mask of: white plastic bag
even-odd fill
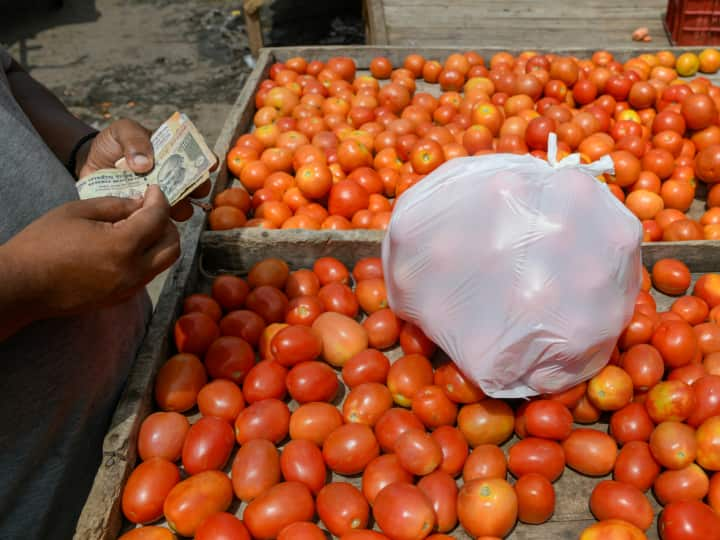
[[[614,169],[608,156],[590,165],[580,165],[578,154],[555,163],[555,138],[552,134],[549,144],[550,163],[528,155],[497,154],[453,159],[434,171],[398,199],[381,249],[389,304],[399,316],[418,325],[487,394],[494,397],[521,397],[564,390],[596,374],[607,362],[619,334],[630,319],[641,281],[641,223],[594,176]]]

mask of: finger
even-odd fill
[[[193,215],[194,209],[190,202],[187,198],[181,200],[172,207],[170,215],[173,220],[178,221],[185,221]]]
[[[206,197],[209,193],[212,186],[211,182],[209,179],[203,183],[190,193],[190,198],[202,198]]]
[[[172,222],[168,222],[161,237],[156,244],[149,248],[143,256],[141,263],[146,277],[149,280],[172,265],[178,258],[181,252],[180,247],[180,237],[177,228]]]
[[[154,158],[154,154],[150,138],[150,132],[142,126],[136,122],[128,119],[122,119],[110,125],[110,130],[113,137],[120,145],[122,153],[126,159],[131,170],[138,173],[144,173],[149,171],[153,168]]]
[[[157,185],[153,185],[148,188],[145,194],[142,207],[131,216],[117,225],[117,229],[124,235],[125,239],[138,253],[142,253],[157,242],[162,236],[170,217],[170,207],[164,195]]]
[[[123,220],[127,218],[142,207],[144,201],[140,198],[101,197],[97,198],[75,201],[65,206],[67,210],[75,217],[104,222],[115,223]]]

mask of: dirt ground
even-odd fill
[[[153,129],[178,109],[186,112],[212,147],[253,65],[249,52],[242,11],[242,0],[63,0],[0,0],[0,41],[33,76],[48,87],[78,116],[100,130],[118,117],[130,117]],[[365,43],[364,28],[361,13],[361,0],[267,0],[260,13],[265,45],[338,44]],[[159,296],[165,275],[160,275],[148,288],[154,303]]]

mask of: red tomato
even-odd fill
[[[339,313],[327,312],[320,315],[311,327],[318,332],[323,343],[323,357],[330,364],[336,367],[341,367],[354,356],[368,348],[368,338],[367,333],[363,326],[353,319]]]
[[[277,537],[277,540],[326,540],[325,534],[318,526],[313,523],[307,522],[294,522],[281,530]]]
[[[640,403],[629,403],[629,404],[613,413],[610,420],[610,432],[617,442],[622,445],[632,441],[648,441],[655,425],[650,417],[644,404]]]
[[[704,375],[694,382],[691,387],[694,397],[695,406],[686,421],[691,426],[696,427],[712,416],[720,415],[720,376],[716,375]]]
[[[430,429],[435,429],[443,425],[454,425],[457,415],[457,405],[449,399],[442,389],[438,386],[430,385],[422,388],[414,395],[411,406],[412,410],[421,421]]]
[[[459,403],[474,403],[480,401],[486,397],[482,390],[463,374],[452,361],[447,361],[436,368],[434,375],[434,384],[442,388],[450,400]]]
[[[241,410],[245,407],[245,403],[241,389],[234,382],[227,380],[219,379],[209,383],[202,388],[198,394],[197,401],[200,412],[203,416],[211,416],[220,418],[230,423],[234,423],[235,419]]]
[[[572,416],[567,407],[557,401],[539,399],[531,401],[525,410],[525,418],[527,433],[532,436],[557,440],[563,440],[571,433],[573,420]]]
[[[518,502],[518,519],[524,523],[539,524],[543,523],[549,520],[554,512],[555,506],[555,491],[550,481],[544,476],[537,473],[529,473],[518,478],[514,486]]]
[[[192,475],[209,470],[218,470],[223,468],[227,461],[234,446],[234,438],[233,429],[227,421],[216,417],[203,417],[190,427],[183,445],[182,458],[183,467],[188,474]]]
[[[341,536],[355,529],[363,529],[367,527],[369,516],[369,506],[362,493],[354,486],[346,482],[333,482],[322,488],[317,497],[317,513],[330,533],[336,536]]]
[[[656,423],[670,420],[677,421],[685,420],[693,410],[695,406],[695,398],[692,388],[685,383],[679,380],[668,380],[666,381],[661,381],[651,388],[647,395],[645,403],[646,408],[651,419]]]
[[[197,528],[195,535],[195,540],[250,540],[250,535],[243,522],[232,514],[225,512],[220,512],[209,517]]]
[[[477,479],[464,484],[459,493],[457,503],[459,520],[464,529],[471,535],[475,537],[488,536],[505,537],[517,522],[518,506],[517,496],[512,486],[502,479],[493,478],[491,479]]]
[[[233,489],[237,498],[243,501],[250,501],[266,491],[271,487],[279,482],[281,477],[281,471],[279,454],[273,443],[264,439],[254,439],[248,441],[240,447],[233,460],[231,476]]]
[[[324,303],[316,296],[295,296],[288,304],[285,320],[289,325],[297,325],[312,326],[312,323],[316,320],[319,315],[325,311]]]
[[[720,517],[708,506],[699,501],[682,501],[668,504],[661,513],[658,522],[658,529],[661,540],[694,540],[702,538],[704,540],[720,540]]]
[[[674,469],[682,469],[694,461],[697,454],[697,446],[695,430],[685,424],[674,421],[666,421],[659,424],[652,433],[649,443],[651,452],[656,461],[665,468]]]
[[[677,259],[662,259],[653,264],[652,274],[652,278],[655,288],[666,294],[678,296],[684,294],[690,285],[691,279],[690,271],[686,265]]]
[[[167,528],[159,526],[145,526],[143,527],[135,528],[120,536],[118,540],[176,540],[176,536]]]
[[[617,455],[617,444],[608,434],[592,429],[580,428],[574,430],[571,434],[562,444],[568,466],[581,473],[590,476],[602,476],[608,474],[614,467]]]
[[[260,540],[268,540],[275,539],[284,528],[292,523],[300,521],[309,521],[313,518],[315,511],[315,506],[312,495],[306,485],[299,482],[283,482],[275,485],[260,495],[248,504],[243,513],[244,522],[253,538]]]
[[[436,349],[436,345],[423,333],[421,329],[411,323],[406,321],[401,328],[400,337],[400,344],[403,351],[406,355],[415,354],[419,354],[429,358],[433,354]]]
[[[653,488],[654,493],[660,504],[665,505],[674,502],[685,500],[703,500],[708,493],[709,489],[709,480],[705,472],[699,467],[694,462],[689,465],[679,470],[667,470],[660,474],[655,480]]]
[[[420,476],[428,474],[435,470],[439,466],[442,459],[442,450],[436,440],[423,430],[410,429],[399,436],[395,442],[394,449],[403,468],[416,475]]]
[[[712,476],[710,480],[708,498],[708,503],[717,513],[720,509],[720,473],[715,472]]]
[[[530,473],[540,473],[553,483],[561,475],[564,469],[566,458],[562,447],[559,443],[550,440],[528,437],[517,442],[511,446],[508,455],[508,468],[517,478]]]
[[[285,367],[290,367],[301,362],[314,360],[322,353],[322,342],[317,333],[307,326],[299,325],[293,325],[281,329],[273,338],[271,342],[271,350],[276,361]]]
[[[386,349],[395,345],[399,338],[400,330],[400,322],[390,308],[385,308],[374,312],[367,317],[363,323],[368,335],[369,346],[379,349]]]
[[[580,536],[580,540],[602,540],[606,539],[639,540],[647,540],[647,537],[642,530],[630,523],[619,519],[610,519],[597,522],[583,530]]]
[[[360,306],[366,313],[371,314],[379,310],[387,308],[387,295],[384,278],[373,278],[363,280],[357,283],[355,293]]]
[[[455,528],[457,521],[457,501],[458,489],[453,477],[442,471],[437,470],[432,473],[424,477],[418,482],[417,486],[426,496],[431,503],[436,517],[436,529],[440,532],[448,532]]]
[[[698,341],[698,345],[703,355],[710,354],[714,352],[720,352],[720,326],[713,322],[700,323],[693,328]]]
[[[590,498],[590,509],[597,520],[619,519],[629,522],[643,530],[647,530],[653,522],[654,513],[649,501],[640,489],[630,484],[626,484],[612,480],[605,480],[598,483],[594,488]]]
[[[352,274],[357,282],[367,279],[380,278],[384,277],[383,271],[382,260],[378,257],[369,257],[358,260],[353,269]]]
[[[660,472],[660,467],[653,457],[648,443],[643,441],[631,441],[622,447],[617,457],[613,472],[613,478],[618,481],[633,485],[643,492],[650,488]]]
[[[228,379],[240,385],[250,370],[255,364],[255,354],[250,344],[240,337],[228,335],[220,337],[211,344],[204,357],[204,364],[210,377],[214,379]]]
[[[283,449],[280,459],[280,465],[283,476],[286,481],[296,481],[304,483],[316,496],[325,484],[327,473],[321,450],[312,442],[300,439],[298,440],[291,440]]]
[[[316,273],[308,269],[300,269],[289,274],[285,287],[285,292],[289,299],[293,299],[302,296],[315,296],[319,292],[320,286],[320,281]]]
[[[631,378],[623,369],[613,365],[607,365],[596,375],[588,381],[587,394],[588,398],[593,405],[602,411],[611,411],[619,409],[623,407],[631,401],[633,394],[633,383]]]
[[[266,399],[284,399],[287,390],[286,383],[288,373],[287,369],[274,360],[263,360],[251,368],[245,377],[243,385],[243,391],[245,399],[251,404]]]
[[[265,399],[252,404],[239,414],[235,422],[235,434],[238,444],[243,444],[252,439],[266,439],[276,444],[283,440],[288,435],[290,416],[289,409],[285,403],[276,399]]]
[[[449,426],[441,426],[434,430],[431,435],[440,445],[443,457],[439,469],[455,477],[463,470],[464,464],[468,456],[468,444],[461,432],[457,428]]]
[[[433,378],[433,373],[432,366],[427,358],[419,354],[408,354],[395,361],[390,367],[387,378],[387,386],[393,394],[394,401],[398,404],[407,407],[411,405],[413,397],[422,388],[432,384]]]
[[[720,416],[713,416],[704,421],[697,429],[696,435],[697,447],[697,464],[707,470],[716,471],[720,470]]]
[[[318,361],[308,361],[295,365],[289,372],[286,381],[287,387],[291,397],[301,404],[316,401],[324,401],[331,402],[337,394],[339,387],[339,383],[335,372],[328,364]]]
[[[651,345],[642,343],[633,346],[621,357],[621,367],[627,372],[631,379],[635,390],[646,390],[650,388],[660,381],[664,373],[664,365],[662,357],[658,351]]]
[[[490,444],[486,444],[475,447],[466,460],[463,469],[463,481],[468,482],[473,479],[496,478],[500,478],[505,479],[507,472],[507,461],[504,453],[499,446]]]
[[[341,414],[333,405],[323,402],[315,402],[302,405],[292,413],[289,427],[290,437],[293,439],[299,439],[308,440],[321,447],[328,435],[337,428],[342,425],[343,421]]]
[[[246,302],[247,308],[258,314],[265,320],[267,324],[282,322],[285,318],[285,313],[289,302],[287,296],[279,289],[275,287],[267,285],[262,285],[252,290],[248,295]]]
[[[215,278],[212,287],[212,297],[227,311],[238,309],[243,306],[249,291],[249,287],[245,280],[236,276],[228,275],[222,275]]]
[[[413,483],[413,475],[401,466],[400,462],[396,454],[384,454],[373,459],[367,466],[363,472],[362,479],[362,490],[365,497],[372,506],[377,495],[385,486],[397,482]]]
[[[405,409],[397,408],[391,408],[382,415],[376,424],[374,430],[378,441],[383,451],[389,453],[394,452],[394,447],[396,442],[400,435],[411,429],[424,430],[424,426],[414,413]]]
[[[367,349],[352,357],[342,368],[342,378],[344,383],[351,389],[363,383],[384,383],[387,378],[387,374],[390,368],[390,363],[387,357],[382,353],[375,349]]]
[[[180,458],[184,441],[190,426],[187,417],[175,412],[157,412],[148,416],[141,425],[138,437],[138,452],[141,459],[146,460],[155,457],[160,457],[172,462],[176,461]]]
[[[353,423],[340,426],[328,435],[323,445],[323,456],[328,467],[339,474],[350,475],[360,473],[370,461],[379,455],[380,451],[377,439],[369,426],[362,424]]]
[[[225,473],[219,471],[211,470],[194,475],[180,482],[173,487],[164,502],[163,513],[170,527],[180,535],[193,537],[197,529],[206,519],[214,514],[225,511],[231,505],[233,494],[231,482]]]
[[[346,423],[362,423],[370,426],[374,426],[382,415],[393,406],[392,396],[386,385],[374,382],[369,383],[362,383],[351,390],[347,395],[343,404],[343,415]]]
[[[514,429],[514,413],[508,404],[500,399],[487,398],[477,403],[465,405],[460,409],[458,416],[458,427],[472,448],[481,444],[501,444],[512,436]]]
[[[387,486],[377,494],[373,508],[373,515],[377,524],[386,535],[394,540],[421,540],[431,533],[435,525],[435,514],[431,502],[419,487],[410,484],[399,482]]]
[[[222,318],[222,310],[217,301],[210,296],[205,294],[192,294],[184,299],[183,306],[183,314],[194,312],[202,312],[217,323]]]
[[[257,314],[251,311],[245,310],[238,310],[228,313],[220,322],[220,331],[223,336],[235,336],[244,339],[247,343],[253,347],[257,346],[261,336],[265,328],[265,321]]]
[[[359,305],[355,295],[348,285],[336,282],[332,282],[323,286],[318,293],[318,298],[323,301],[324,307],[327,312],[333,312],[340,313],[351,318],[356,318],[359,309]]]
[[[126,482],[122,495],[122,511],[126,518],[133,523],[147,523],[155,521],[163,516],[163,504],[170,491],[180,480],[180,471],[176,465],[164,459],[156,457],[143,462],[135,468]]]
[[[164,363],[155,379],[154,395],[159,408],[165,411],[172,411],[183,412],[195,406],[198,392],[207,382],[207,377],[203,366],[194,354],[182,353],[174,356]]]
[[[658,326],[653,334],[652,345],[659,351],[668,367],[679,367],[690,363],[694,357],[697,345],[697,339],[691,326],[687,323],[683,321],[664,321]]]

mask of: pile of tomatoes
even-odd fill
[[[546,160],[548,134],[555,131],[559,139],[559,157],[578,151],[587,162],[609,154],[615,163],[615,174],[599,178],[643,223],[646,241],[720,239],[720,174],[720,88],[704,77],[680,79],[698,72],[715,73],[720,66],[720,52],[709,48],[700,54],[646,53],[620,64],[608,51],[597,51],[590,60],[527,51],[515,57],[502,51],[485,60],[475,52],[453,53],[442,63],[412,53],[396,68],[387,57],[373,58],[369,74],[359,74],[351,57],[334,57],[325,63],[296,58],[272,65],[255,98],[254,130],[239,137],[227,156],[228,170],[242,183],[217,195],[209,220],[211,229],[220,230],[241,227],[324,229],[386,229],[396,198],[448,159],[494,152],[528,153]],[[707,210],[697,221],[686,214],[696,197],[696,177],[712,186],[707,195]]]
[[[598,482],[589,496],[589,507],[598,522],[583,532],[580,539],[618,538],[643,539],[655,518],[650,492],[664,509],[657,522],[662,540],[720,539],[720,430],[720,273],[701,276],[688,296],[692,275],[682,262],[672,259],[659,260],[644,278],[634,314],[605,368],[591,379],[556,395],[541,396],[529,401],[508,401],[486,397],[415,325],[399,320],[388,307],[381,261],[377,258],[362,259],[350,270],[337,259],[324,256],[309,269],[290,270],[286,262],[273,258],[257,263],[245,278],[223,274],[214,280],[210,294],[193,294],[184,300],[184,312],[173,328],[177,353],[160,368],[153,390],[159,411],[147,416],[140,429],[137,448],[141,461],[123,488],[122,511],[130,523],[149,524],[163,519],[177,534],[202,540],[238,539],[323,540],[325,531],[345,540],[445,540],[463,528],[471,537],[506,538],[518,521],[538,525],[552,518],[555,507],[555,482],[567,467],[589,477],[613,476]],[[130,530],[122,540],[174,539],[168,527],[148,525]],[[677,298],[668,312],[657,312],[650,286]]]

